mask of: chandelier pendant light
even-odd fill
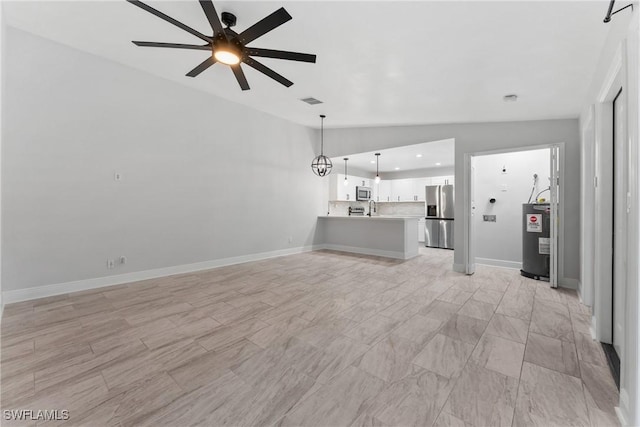
[[[344,174],[345,176],[344,181],[344,185],[347,186],[348,184],[347,166],[347,161],[349,160],[348,158],[344,158],[345,164],[345,170]]]
[[[320,115],[321,119],[321,151],[320,155],[313,159],[311,166],[314,173],[319,176],[323,177],[330,174],[332,167],[332,163],[330,159],[323,154],[324,135],[323,130],[323,126],[325,115]]]
[[[378,184],[380,183],[379,170],[379,159],[380,153],[375,153],[376,159],[376,172],[375,183]]]

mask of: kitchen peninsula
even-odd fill
[[[418,217],[380,216],[373,216],[318,216],[318,226],[323,238],[323,246],[328,249],[407,260],[418,255]]]

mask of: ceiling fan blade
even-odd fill
[[[244,73],[242,69],[241,68],[240,64],[235,64],[237,65],[232,65],[231,68],[240,86],[243,91],[247,90],[251,89],[250,88]]]
[[[256,48],[247,48],[248,54],[252,56],[264,57],[298,61],[305,62],[316,63],[316,55],[286,51],[268,49]]]
[[[268,76],[282,84],[287,87],[290,87],[293,83],[281,75],[277,73],[270,68],[251,58],[246,58],[242,60],[246,64]]]
[[[153,47],[170,48],[185,49],[204,50],[211,51],[211,45],[196,45],[186,44],[172,43],[154,42],[136,41],[132,41],[136,46],[145,47]]]
[[[211,56],[201,63],[188,73],[185,75],[191,77],[195,77],[207,69],[217,61]]]
[[[213,30],[215,35],[222,33],[224,36],[224,30],[220,20],[213,4],[211,0],[198,0]]]
[[[239,34],[239,39],[243,44],[247,44],[279,26],[292,19],[288,12],[283,8],[281,8],[259,21],[255,24]]]
[[[150,13],[190,33],[203,40],[208,42],[212,42],[211,38],[184,24],[157,10],[152,7],[145,4],[140,1],[136,0],[126,0],[130,3],[133,4]]]

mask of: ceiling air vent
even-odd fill
[[[309,98],[304,98],[300,100],[310,105],[315,105],[320,104],[323,102],[319,100],[312,97],[307,97]]]

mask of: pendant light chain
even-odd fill
[[[327,116],[323,115],[320,115],[321,119],[321,155],[323,155],[323,151],[324,135],[323,125],[325,117]]]

